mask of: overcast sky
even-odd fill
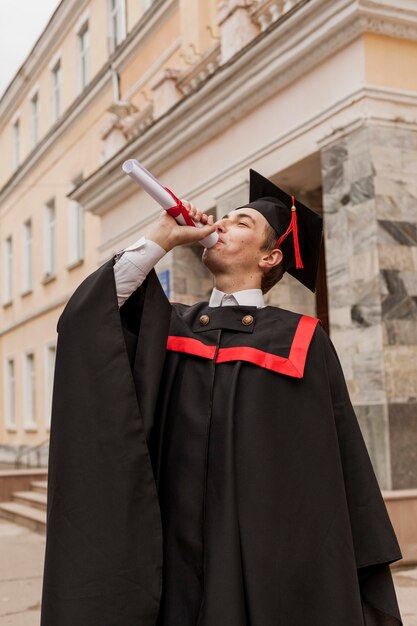
[[[59,0],[0,0],[0,97],[31,50],[34,44],[45,27],[54,11],[59,4]]]

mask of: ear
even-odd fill
[[[268,271],[274,267],[280,264],[283,258],[283,254],[281,250],[276,248],[264,253],[259,260],[258,265],[260,269],[264,271]]]

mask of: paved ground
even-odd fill
[[[45,542],[45,537],[17,525],[0,519],[0,626],[39,626],[40,620],[40,592],[41,588]]]
[[[44,536],[32,532],[17,525],[0,520],[0,626],[39,626],[40,618],[40,600],[45,542]],[[417,568],[400,569],[394,572],[394,579],[400,608],[405,626],[417,626]]]

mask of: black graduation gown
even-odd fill
[[[154,271],[118,310],[112,258],[78,286],[60,318],[52,413],[48,485],[47,535],[43,589],[41,626],[398,626],[401,622],[389,565],[402,557],[350,400],[338,358],[318,320],[275,307],[208,307],[207,302],[191,306],[168,303]]]

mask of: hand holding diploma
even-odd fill
[[[180,229],[181,233],[176,229],[172,229],[171,237],[164,241],[165,245],[161,246],[167,249],[183,243],[189,243],[193,241],[199,241],[205,247],[211,247],[216,244],[218,237],[217,233],[213,224],[213,218],[197,211],[190,202],[188,207],[167,188],[162,185],[145,167],[136,160],[131,159],[124,162],[122,168],[132,179],[145,189],[146,192],[157,201],[168,214],[175,219],[178,224],[182,226],[186,225],[204,229],[204,234],[190,231],[190,229]],[[160,226],[172,225],[171,221],[163,218],[160,222]]]

